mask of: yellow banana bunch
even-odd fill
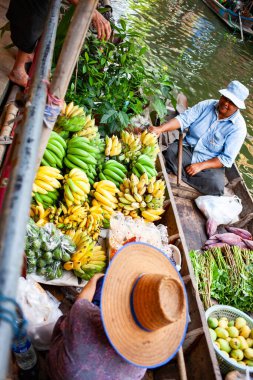
[[[95,119],[92,119],[90,115],[87,115],[85,124],[81,130],[74,135],[77,136],[82,136],[87,138],[90,140],[95,139],[93,138],[97,137],[98,132],[98,128],[99,127],[95,126]]]
[[[43,226],[47,223],[48,223],[53,219],[56,209],[56,207],[48,207],[46,210],[40,202],[39,204],[35,205],[36,204],[31,204],[30,213],[30,217],[35,221],[38,226]]]
[[[160,219],[159,217],[164,210],[163,209],[165,185],[164,181],[160,180],[156,181],[155,177],[148,179],[147,173],[145,173],[138,178],[135,174],[131,175],[130,179],[126,178],[120,186],[120,190],[118,194],[118,198],[119,202],[118,205],[117,210],[122,212],[125,215],[129,215],[133,218],[139,217],[140,215],[149,221],[154,221]],[[153,215],[149,215],[151,211]]]
[[[74,103],[72,102],[68,104],[68,105],[64,102],[63,106],[61,110],[61,116],[65,116],[69,118],[71,118],[77,116],[85,116],[85,113],[82,107],[77,106],[79,105],[74,105]]]
[[[165,210],[162,208],[158,209],[147,209],[142,211],[142,216],[145,220],[149,222],[153,222],[158,220],[161,219],[161,214],[164,213]]]
[[[93,276],[96,273],[102,272],[105,268],[107,259],[106,254],[104,250],[101,246],[95,246],[95,242],[91,242],[82,248],[77,250],[72,256],[70,261],[66,262],[64,265],[64,270],[75,270],[75,274],[79,277],[83,278],[87,280]]]
[[[105,150],[105,155],[108,156],[115,156],[120,154],[122,149],[122,146],[120,141],[119,141],[117,136],[113,135],[110,139],[107,135],[105,138],[106,145]]]
[[[147,130],[146,130],[142,132],[141,137],[141,141],[142,145],[147,146],[153,146],[157,145],[157,141],[158,139],[156,134],[148,132]]]
[[[96,200],[101,206],[103,208],[106,206],[114,210],[117,206],[118,200],[115,195],[120,190],[118,190],[116,185],[111,181],[107,180],[103,180],[98,182],[94,183],[93,188],[94,186],[95,191],[93,195]]]
[[[89,206],[87,202],[83,204],[76,205],[74,204],[72,205],[67,208],[63,205],[60,207],[64,207],[67,211],[65,213],[62,209],[63,213],[59,217],[57,212],[54,221],[58,228],[63,230],[63,233],[65,230],[80,229],[81,231],[85,230],[86,226],[87,218],[88,214]],[[72,232],[68,233],[72,235]]]
[[[74,204],[79,205],[83,203],[87,198],[90,191],[90,186],[89,181],[84,171],[78,168],[75,168],[71,170],[69,174],[65,175],[64,194],[64,198],[67,205],[69,207]]]
[[[37,172],[33,186],[33,192],[34,192],[46,195],[48,192],[55,191],[55,189],[57,189],[61,187],[61,183],[57,180],[59,179],[63,179],[63,177],[60,173],[59,169],[47,166],[40,166]]]
[[[141,146],[142,148],[141,141],[139,135],[136,135],[123,130],[121,133],[121,139],[123,143],[122,153],[123,153],[124,162],[129,162],[135,160],[140,154]]]

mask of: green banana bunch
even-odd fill
[[[34,192],[33,194],[34,194],[33,196],[37,203],[37,204],[41,203],[45,209],[46,209],[51,206],[55,205],[59,197],[59,193],[58,190],[53,190],[55,191],[48,191],[47,194],[42,194],[38,192]]]
[[[111,181],[116,184],[119,188],[120,183],[124,182],[123,181],[126,177],[127,170],[125,166],[121,163],[120,163],[115,160],[111,159],[107,161],[106,161],[102,167],[102,169],[99,175],[100,180],[107,180]]]
[[[90,141],[96,138],[98,134],[98,128],[99,127],[95,126],[95,119],[91,119],[91,117],[89,114],[86,118],[86,120],[82,128],[76,135],[78,136],[82,136],[88,138]]]
[[[144,155],[139,156],[134,164],[132,168],[133,173],[139,178],[140,178],[142,174],[147,173],[148,178],[156,177],[157,176],[157,172],[155,168],[155,163],[149,157],[149,156],[142,154]]]
[[[52,131],[47,145],[41,162],[43,166],[47,166],[56,167],[61,169],[63,165],[62,164],[63,159],[66,153],[66,149],[67,145],[65,141],[59,134],[54,131]]]
[[[67,154],[64,159],[64,163],[69,169],[78,168],[82,169],[86,174],[91,184],[93,183],[96,176],[96,171],[97,159],[101,156],[98,148],[92,145],[88,139],[84,137],[80,136],[76,136],[68,141],[67,150]]]
[[[57,127],[61,129],[62,130],[72,132],[77,132],[81,130],[85,124],[86,122],[86,118],[84,110],[80,107],[79,107],[72,102],[67,105],[65,103],[64,106],[62,110],[60,115],[57,120]]]

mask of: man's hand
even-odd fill
[[[196,163],[192,164],[186,167],[186,171],[189,176],[193,176],[200,172],[200,171],[204,170],[202,163]]]
[[[111,34],[111,27],[110,22],[105,19],[102,15],[101,13],[96,10],[95,10],[93,15],[92,20],[93,25],[97,31],[97,33],[98,39],[102,40],[103,39],[107,40],[110,38]]]
[[[162,127],[159,127],[151,126],[148,128],[148,132],[153,133],[157,135],[158,138],[160,135],[163,131],[162,132]]]
[[[110,38],[111,34],[111,26],[109,21],[107,21],[99,11],[95,10],[93,15],[92,17],[92,21],[93,25],[97,31],[98,39],[102,40],[103,39],[107,40]],[[69,0],[70,3],[74,5],[77,5],[79,0]]]

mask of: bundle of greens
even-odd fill
[[[241,310],[250,312],[253,308],[253,251],[227,246],[223,248],[215,248],[205,251],[202,253],[198,251],[191,251],[190,255],[194,271],[199,292],[205,309],[209,308],[213,304],[212,299],[215,299],[220,304],[232,306]]]

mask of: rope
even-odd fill
[[[19,305],[13,298],[7,297],[3,295],[0,295],[0,320],[2,320],[10,324],[13,330],[13,333],[16,338],[18,338],[23,335],[26,331],[26,328],[27,322]],[[8,310],[8,308],[2,304],[9,303],[10,303],[14,305],[15,309],[15,311]]]

